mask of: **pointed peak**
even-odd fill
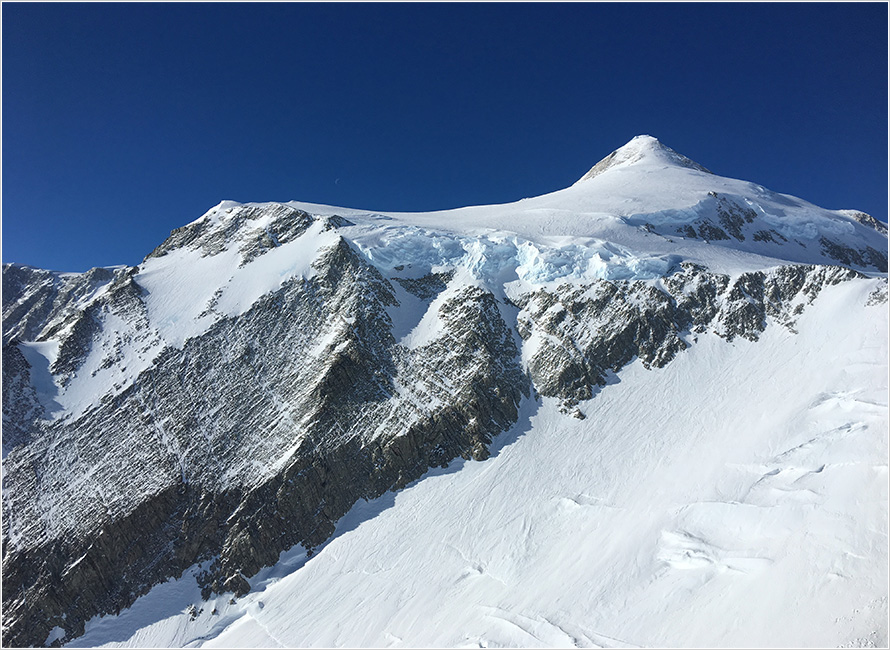
[[[652,162],[669,165],[683,167],[706,173],[712,173],[701,165],[682,155],[663,144],[656,138],[650,135],[637,135],[627,143],[601,160],[586,174],[578,181],[579,183],[597,176],[614,167],[631,165],[642,162]]]
[[[619,151],[626,150],[667,149],[658,139],[653,136],[645,134],[641,134],[634,137],[627,143],[620,148]]]

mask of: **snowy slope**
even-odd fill
[[[527,401],[516,427],[496,441],[492,458],[482,463],[460,461],[374,503],[361,502],[340,522],[336,536],[308,561],[299,548],[282,555],[282,563],[251,580],[252,592],[232,604],[227,594],[202,604],[193,577],[159,586],[122,615],[91,621],[84,637],[69,645],[231,647],[658,647],[734,646],[887,647],[887,323],[884,305],[863,307],[874,283],[828,288],[798,323],[798,335],[774,326],[757,343],[706,335],[668,367],[651,372],[634,363],[582,406],[584,421],[560,414],[553,400]],[[203,611],[194,619],[185,611],[190,605]]]
[[[639,261],[676,256],[725,273],[774,265],[777,260],[809,264],[844,262],[827,253],[822,242],[838,241],[853,250],[865,251],[870,247],[885,257],[876,269],[886,273],[886,226],[861,213],[848,210],[827,210],[792,196],[773,192],[755,183],[717,176],[649,136],[638,136],[608,156],[572,186],[549,194],[502,205],[479,206],[425,213],[376,213],[298,202],[287,204],[315,214],[338,214],[358,222],[379,224],[373,234],[355,234],[355,239],[363,249],[387,256],[388,251],[376,251],[382,245],[408,249],[435,250],[441,260],[453,260],[464,255],[464,236],[508,243],[504,258],[517,255],[512,249],[526,243],[548,249],[546,255],[582,247],[581,262],[532,277],[536,279],[581,275],[602,277],[613,264],[586,267],[585,262],[598,254],[606,261],[638,263],[644,275],[651,268]],[[703,219],[725,232],[712,238],[700,234]],[[727,227],[721,220],[721,210],[729,222],[741,220],[735,237],[733,224]],[[405,224],[423,230],[405,233]],[[868,268],[872,265],[865,261],[855,268]],[[696,236],[691,236],[686,227],[694,227]],[[416,241],[421,233],[430,241]]]
[[[221,203],[162,242],[140,265],[65,275],[11,264],[3,267],[3,506],[4,638],[22,645],[445,645],[819,645],[887,643],[887,507],[887,229],[882,223],[853,210],[827,210],[748,182],[717,176],[649,136],[637,136],[564,190],[512,203],[425,213],[384,213],[303,203]]]

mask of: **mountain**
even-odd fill
[[[173,233],[138,265],[64,274],[12,264],[3,265],[3,642],[7,645],[558,645],[738,645],[886,643],[887,227],[862,212],[828,210],[747,182],[720,177],[648,136],[637,136],[565,190],[512,203],[427,213],[381,213],[302,203],[221,204]]]

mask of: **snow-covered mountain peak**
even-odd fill
[[[669,165],[683,167],[706,173],[711,173],[708,169],[677,152],[663,144],[656,138],[650,135],[637,135],[626,144],[599,161],[591,170],[580,179],[578,183],[591,179],[613,168],[639,164]]]
[[[886,525],[886,479],[887,227],[862,212],[829,210],[749,182],[714,175],[649,136],[638,136],[597,165],[584,183],[514,202],[421,213],[385,212],[303,203],[222,203],[173,232],[138,265],[67,274],[3,264],[3,312],[3,642],[10,646],[292,646],[627,646],[885,645],[887,557],[880,544]]]
[[[196,220],[176,230],[146,258],[147,262],[184,248],[191,256],[214,257],[226,251],[237,251],[235,266],[240,268],[304,234],[340,232],[372,263],[383,269],[419,277],[440,268],[467,268],[476,279],[501,285],[508,277],[532,284],[561,280],[623,277],[641,279],[672,272],[678,261],[688,261],[725,274],[774,265],[777,261],[810,264],[839,263],[868,272],[886,273],[887,236],[882,224],[862,212],[826,210],[791,196],[777,193],[750,182],[718,176],[649,135],[638,135],[603,159],[574,185],[551,193],[502,204],[473,206],[429,212],[373,211],[297,201],[260,203],[221,202]]]

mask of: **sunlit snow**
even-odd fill
[[[251,579],[252,593],[233,601],[229,593],[202,603],[192,576],[159,586],[119,616],[91,620],[86,635],[69,646],[345,647],[490,647],[793,646],[886,645],[887,547],[879,532],[887,530],[887,322],[880,307],[862,307],[873,283],[827,288],[798,322],[798,334],[773,326],[755,343],[705,335],[667,367],[651,372],[634,363],[581,407],[584,421],[562,415],[551,400],[525,402],[518,425],[495,441],[492,458],[484,462],[455,461],[447,470],[433,470],[406,490],[359,504],[340,522],[335,537],[309,560],[299,547],[282,555],[281,563]]]

